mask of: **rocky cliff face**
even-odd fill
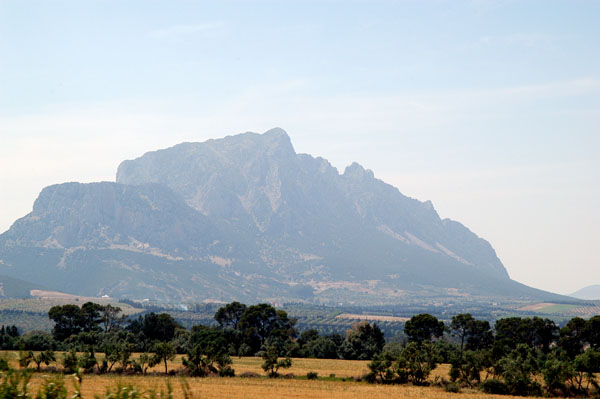
[[[466,295],[539,295],[511,281],[491,245],[458,222],[440,219],[432,204],[407,197],[356,163],[351,165],[341,174],[324,159],[296,153],[287,134],[282,129],[273,129],[263,134],[247,133],[201,143],[183,143],[167,149],[147,153],[138,159],[123,162],[118,169],[116,183],[64,184],[45,188],[35,203],[32,213],[17,221],[0,239],[0,273],[63,289],[75,287],[77,293],[154,297],[162,299],[225,299],[260,300],[271,298],[298,300],[297,292],[308,292],[297,287],[311,287],[317,299],[334,301],[355,294],[366,300],[394,302],[411,292],[457,292]],[[72,273],[68,280],[81,280],[85,283],[38,281],[43,278],[52,280],[53,269]],[[106,271],[98,281],[85,280],[91,263]]]

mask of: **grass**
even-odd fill
[[[382,385],[351,381],[346,378],[363,376],[368,370],[368,361],[360,361],[316,359],[293,359],[292,368],[283,371],[283,374],[291,374],[301,378],[290,379],[284,378],[268,379],[261,368],[262,359],[255,357],[232,358],[237,377],[231,378],[210,377],[206,378],[185,378],[195,399],[226,398],[234,399],[283,398],[338,399],[353,398],[359,399],[400,398],[414,399],[471,398],[475,399],[504,398],[510,397],[489,395],[475,390],[462,390],[459,394],[449,393],[439,386],[419,387],[408,385]],[[161,374],[164,370],[162,365],[156,365],[148,376],[111,374],[107,375],[84,375],[82,387],[83,399],[91,399],[97,395],[104,396],[107,387],[114,389],[118,383],[126,385],[130,384],[143,391],[154,390],[166,390],[166,382],[170,383],[174,390],[174,398],[183,398],[180,377],[167,377]],[[42,369],[42,373],[34,373],[30,383],[30,391],[35,393],[46,377]],[[18,351],[3,351],[0,355],[8,360],[12,367],[18,368]],[[431,376],[432,381],[437,377],[448,379],[449,365],[444,364],[435,369]],[[168,364],[170,370],[182,368],[181,355]],[[66,376],[66,384],[69,390],[69,398],[73,393],[73,376]],[[317,372],[319,377],[315,380],[306,379],[307,372]],[[243,378],[238,376],[247,372],[259,376],[254,378]],[[102,358],[103,354],[97,354],[98,359]],[[63,353],[57,353],[59,360]],[[330,378],[330,374],[335,374],[335,378]]]
[[[353,398],[360,399],[400,398],[415,399],[439,399],[451,397],[480,399],[499,398],[511,398],[507,396],[496,396],[474,391],[469,391],[458,394],[449,394],[444,389],[436,387],[418,387],[406,385],[399,386],[385,385],[376,385],[354,382],[288,379],[243,378],[187,378],[186,381],[194,398],[200,399],[237,399],[281,398],[340,399]],[[104,395],[107,386],[114,388],[117,383],[130,384],[141,390],[166,390],[165,385],[167,381],[172,385],[175,398],[183,398],[179,377],[147,376],[128,376],[124,377],[101,375],[84,376],[81,393],[84,399],[92,398],[96,395]],[[44,379],[43,374],[38,373],[31,379],[31,391],[35,392]],[[70,397],[74,391],[71,381],[67,381]]]

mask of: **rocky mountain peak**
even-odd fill
[[[365,168],[357,162],[353,162],[351,165],[347,166],[343,174],[343,176],[350,179],[355,180],[361,181],[367,179],[374,179],[374,173],[370,170]]]

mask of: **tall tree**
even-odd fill
[[[363,322],[355,323],[350,331],[348,330],[346,338],[340,347],[340,352],[344,359],[357,360],[367,360],[371,359],[382,350],[385,343],[384,335],[376,324],[371,325],[371,324],[365,321]]]
[[[168,361],[173,360],[175,357],[176,352],[174,347],[171,343],[167,342],[160,342],[155,344],[154,348],[153,363],[157,364],[163,361],[165,369],[165,374],[168,374]]]
[[[55,322],[52,332],[55,339],[62,341],[74,334],[78,334],[82,329],[82,318],[81,309],[76,305],[66,304],[68,305],[54,306],[48,311],[49,318]]]
[[[459,314],[453,317],[451,322],[450,329],[453,335],[459,338],[460,342],[460,351],[463,351],[465,341],[468,337],[475,319],[473,318],[471,314],[467,313],[465,314]]]
[[[218,322],[220,327],[223,328],[237,329],[240,321],[246,309],[246,305],[236,301],[230,303],[225,306],[218,309],[213,318]]]
[[[570,359],[574,359],[578,355],[582,353],[586,343],[587,323],[583,318],[578,317],[574,317],[559,331],[560,339],[559,337],[558,345],[566,354]]]
[[[429,341],[434,337],[442,337],[444,330],[444,323],[440,321],[434,316],[425,313],[416,315],[406,322],[404,330],[410,341],[419,343],[420,344],[424,342]]]
[[[122,309],[119,307],[108,304],[103,306],[100,312],[101,325],[105,333],[110,331],[114,328],[121,324],[124,319],[124,316],[120,316]]]
[[[256,353],[265,343],[269,337],[274,341],[285,341],[295,336],[295,320],[288,317],[286,312],[281,310],[277,311],[273,306],[263,303],[257,305],[249,306],[244,312],[239,322],[238,327],[244,334],[246,343],[251,349],[252,353]]]
[[[80,309],[81,313],[81,327],[84,332],[98,331],[100,330],[99,325],[101,321],[101,311],[103,306],[96,303],[90,302],[85,302]]]

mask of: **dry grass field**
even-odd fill
[[[293,359],[293,365],[290,369],[284,370],[283,374],[292,374],[298,378],[292,379],[288,378],[268,379],[260,367],[262,359],[253,357],[233,358],[233,366],[238,377],[231,378],[210,377],[206,378],[193,378],[189,377],[185,379],[194,398],[199,399],[219,398],[242,399],[275,398],[302,398],[317,399],[353,398],[368,399],[389,398],[426,399],[459,398],[487,399],[495,397],[508,398],[507,396],[494,396],[474,390],[464,390],[458,394],[447,393],[443,388],[433,386],[429,387],[378,385],[341,379],[349,377],[363,376],[368,370],[366,361],[303,359]],[[148,376],[102,375],[84,374],[82,388],[83,398],[93,399],[96,395],[104,396],[107,386],[113,389],[119,384],[132,385],[142,392],[153,390],[166,392],[167,382],[172,386],[175,398],[184,398],[181,386],[182,378],[161,376],[162,366],[156,366]],[[35,393],[48,374],[43,372],[34,374],[30,382],[30,392]],[[0,354],[10,362],[11,366],[18,367],[17,361],[18,353],[14,351],[5,351]],[[434,371],[431,378],[447,378],[449,369],[448,365],[442,365]],[[335,379],[308,380],[304,378],[309,371],[317,372],[320,378],[335,374]],[[181,356],[177,356],[173,361],[169,362],[169,370],[181,369]],[[73,376],[66,376],[65,380],[70,398],[73,393]],[[253,373],[256,377],[248,378],[239,377],[245,373]],[[100,353],[97,358],[103,358]]]
[[[302,398],[315,399],[367,399],[400,398],[413,399],[471,398],[475,399],[510,398],[509,396],[497,396],[486,394],[476,391],[465,391],[458,394],[447,393],[442,388],[434,387],[426,387],[379,385],[355,382],[289,379],[245,378],[226,378],[211,377],[207,378],[186,378],[186,382],[189,386],[193,399],[256,399],[267,398],[298,399]],[[114,388],[119,382],[123,384],[131,384],[141,391],[154,390],[164,390],[167,382],[172,385],[175,398],[183,398],[180,377],[150,376],[101,376],[91,375],[84,377],[82,388],[83,399],[92,398],[97,395],[104,395],[107,386]],[[34,376],[31,381],[31,391],[35,392],[45,377],[40,373]],[[69,390],[69,398],[73,392],[70,377],[66,377]]]

